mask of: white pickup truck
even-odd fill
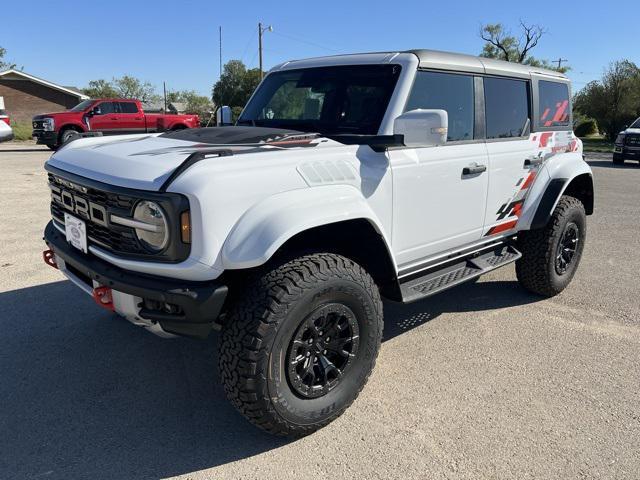
[[[528,66],[463,55],[424,50],[329,57],[287,62],[270,70],[234,126],[122,137],[77,139],[57,151],[46,164],[52,196],[52,221],[46,226],[44,258],[103,306],[160,335],[206,336],[213,330],[222,330],[219,365],[223,386],[231,402],[252,422],[272,433],[297,436],[312,432],[336,418],[354,401],[374,366],[383,333],[383,297],[400,303],[420,300],[514,261],[518,280],[527,290],[546,297],[562,292],[574,276],[585,244],[586,218],[594,209],[592,174],[582,155],[582,145],[572,132],[570,81],[562,74]]]

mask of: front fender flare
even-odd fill
[[[355,187],[347,185],[330,185],[294,190],[273,195],[253,206],[241,217],[232,229],[222,247],[222,264],[225,269],[239,269],[255,267],[264,264],[284,243],[295,235],[312,228],[342,221],[356,219],[365,219],[370,222],[383,239],[389,252],[390,243],[379,219],[360,192]]]

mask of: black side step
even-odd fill
[[[461,260],[457,259],[455,263],[436,267],[427,271],[420,276],[404,281],[400,286],[403,303],[409,303],[430,296],[464,282],[519,259],[523,255],[511,245],[502,245],[489,251]]]

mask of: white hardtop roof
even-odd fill
[[[15,79],[19,79],[17,77],[21,77],[20,79],[26,79],[49,87],[69,94],[74,96],[82,100],[86,100],[90,97],[76,90],[67,87],[61,86],[45,80],[26,73],[22,71],[14,69],[8,69],[10,70],[0,71],[0,78]]]
[[[288,61],[273,68],[274,70],[305,68],[311,68],[317,66],[336,65],[389,63],[401,56],[411,55],[417,57],[420,68],[498,75],[522,77],[528,77],[532,74],[537,74],[555,77],[560,80],[568,81],[567,77],[559,72],[538,67],[511,62],[463,54],[423,49],[405,51],[365,53],[330,56]]]

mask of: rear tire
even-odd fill
[[[335,254],[319,253],[300,257],[276,266],[251,278],[228,312],[222,334],[219,361],[221,379],[228,399],[249,421],[270,433],[297,437],[308,434],[326,425],[341,415],[355,399],[365,384],[374,366],[382,336],[383,319],[381,299],[375,283],[365,270],[353,261]]]
[[[528,231],[523,231],[518,234],[518,246],[523,255],[516,263],[516,273],[518,280],[523,287],[534,293],[549,297],[556,295],[566,288],[571,281],[576,271],[581,258],[586,237],[586,218],[584,206],[577,198],[562,195],[548,223],[544,228]]]

